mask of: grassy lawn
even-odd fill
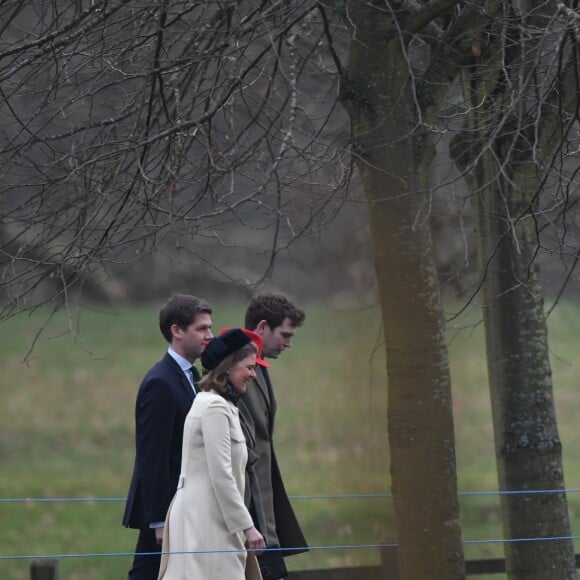
[[[165,346],[156,324],[158,306],[59,314],[45,331],[27,362],[23,360],[47,312],[15,319],[1,325],[0,344],[2,371],[0,378],[0,498],[44,497],[49,498],[120,498],[126,494],[133,463],[133,409],[136,390],[145,371],[162,356]],[[279,404],[276,429],[277,451],[289,494],[300,497],[293,502],[311,546],[375,544],[395,534],[389,498],[315,498],[311,496],[389,492],[384,356],[380,339],[380,317],[377,309],[335,308],[323,305],[307,305],[307,323],[298,333],[294,347],[271,366]],[[0,555],[74,555],[60,560],[62,580],[123,579],[132,557],[117,555],[133,551],[137,532],[121,527],[123,501],[84,503],[0,503]],[[481,326],[473,325],[477,315],[472,312],[449,325],[460,490],[464,492],[497,489],[490,410]],[[580,374],[578,324],[580,307],[565,303],[550,317],[550,341],[558,417],[564,448],[567,487],[580,487],[580,435],[577,425],[580,403],[576,390]],[[497,495],[463,496],[461,500],[464,541],[502,538]],[[317,549],[289,560],[291,568],[345,566],[379,561],[376,549]],[[220,304],[214,316],[215,328],[240,324],[243,316],[243,304]],[[0,560],[1,580],[28,579],[29,560]],[[466,544],[466,557],[500,556],[501,544]],[[580,494],[568,495],[575,533],[580,535]]]

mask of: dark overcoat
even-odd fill
[[[273,443],[274,422],[277,406],[272,386],[267,371],[262,366],[256,366],[256,379],[248,383],[247,390],[238,403],[241,417],[250,416],[254,451],[257,455],[256,470],[261,496],[265,527],[261,532],[265,535],[268,545],[277,544],[282,548],[295,548],[295,550],[283,551],[284,556],[306,551],[307,544],[287,495],[277,461]]]
[[[184,423],[194,398],[194,390],[177,362],[167,353],[145,376],[140,386],[136,401],[135,414],[136,452],[133,472],[125,507],[123,526],[144,530],[149,528],[149,524],[163,522],[176,489],[181,469],[182,444]]]

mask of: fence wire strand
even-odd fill
[[[135,552],[105,552],[103,553],[84,553],[37,555],[0,555],[0,561],[11,560],[34,560],[86,558],[129,557],[135,556]],[[125,501],[125,497],[41,498],[0,498],[0,503],[89,503],[118,502]],[[580,540],[580,535],[571,536],[481,539],[463,540],[464,545],[532,542],[573,541]],[[566,489],[517,490],[502,491],[498,490],[458,492],[459,496],[470,496],[509,495],[575,493],[580,492],[580,488],[568,488]],[[293,500],[332,499],[379,499],[392,497],[392,493],[374,493],[364,494],[346,493],[344,494],[307,495],[300,495],[288,496]],[[373,544],[323,545],[300,548],[278,549],[290,551],[301,551],[306,549],[310,551],[337,550],[370,549],[393,547],[397,547],[397,543],[379,543]],[[155,552],[139,553],[142,555],[179,554],[213,554],[245,551],[246,550],[214,550]]]

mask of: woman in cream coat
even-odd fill
[[[164,533],[159,580],[243,580],[247,578],[261,578],[254,554],[264,549],[264,539],[255,527],[243,500],[247,454],[246,444],[240,424],[236,403],[250,379],[255,378],[256,353],[258,349],[240,329],[232,329],[210,341],[200,358],[204,368],[210,371],[198,384],[200,390],[186,418],[183,437],[182,466],[177,490],[168,511]],[[253,550],[247,562],[246,548]]]

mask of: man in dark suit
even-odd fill
[[[176,294],[170,298],[160,312],[159,319],[160,330],[169,344],[168,352],[145,376],[138,391],[135,410],[136,438],[136,451],[134,468],[123,519],[124,526],[139,530],[133,565],[128,575],[128,580],[156,580],[159,572],[161,546],[165,516],[176,489],[181,468],[182,441],[185,418],[194,399],[199,372],[194,365],[212,336],[211,306],[205,301],[190,295]]]
[[[250,428],[253,432],[247,439],[252,441],[253,451],[257,456],[255,471],[259,485],[259,492],[261,496],[261,506],[252,506],[260,512],[258,520],[263,520],[261,531],[269,548],[259,559],[264,580],[272,580],[285,577],[286,573],[284,562],[280,556],[286,556],[307,550],[306,542],[286,493],[274,450],[273,441],[274,419],[277,406],[274,392],[267,368],[263,365],[256,365],[256,378],[248,383],[247,390],[238,404],[242,419],[249,416]],[[297,328],[303,324],[305,313],[297,307],[284,294],[268,293],[255,296],[248,306],[245,317],[245,327],[261,336],[263,342],[262,357],[275,359],[286,349],[290,347]],[[282,548],[281,552],[275,551],[276,546]]]

